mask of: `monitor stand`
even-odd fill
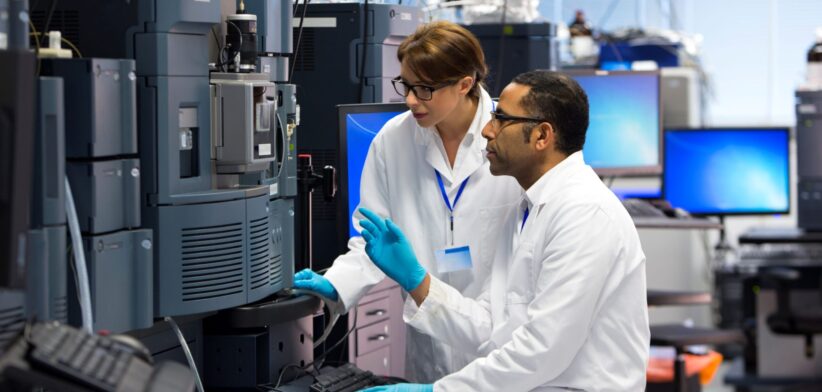
[[[725,215],[718,215],[719,221],[721,227],[719,231],[720,235],[719,241],[715,247],[716,252],[719,254],[720,252],[724,254],[732,250],[731,246],[727,240],[725,224]]]

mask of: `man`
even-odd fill
[[[373,390],[410,391],[529,390],[644,391],[649,339],[645,277],[645,259],[635,227],[621,203],[584,162],[581,152],[588,123],[587,94],[571,78],[554,72],[534,71],[517,76],[504,90],[492,119],[483,130],[492,174],[513,176],[526,192],[520,204],[507,215],[492,271],[484,295],[473,301],[432,276],[420,264],[397,225],[363,209],[366,220],[361,221],[367,253],[377,267],[406,287],[412,287],[405,309],[405,321],[414,328],[457,347],[474,347],[480,357],[459,371],[430,384],[402,384]]]

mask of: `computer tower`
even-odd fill
[[[352,3],[308,4],[301,36],[299,32],[300,17],[294,21],[295,58],[293,81],[298,86],[297,95],[301,110],[300,139],[297,146],[299,154],[311,154],[315,171],[327,165],[339,168],[336,105],[350,103],[402,102],[403,98],[394,91],[390,80],[400,74],[400,66],[396,54],[399,44],[424,21],[421,8],[389,4],[369,4],[366,13],[364,4]],[[337,238],[337,207],[334,201],[327,202],[316,191],[312,203],[313,248],[313,266],[315,270],[328,266],[346,247],[329,246],[325,238]],[[307,246],[307,239],[297,237],[297,249]],[[305,214],[307,209],[298,203],[298,214]],[[297,8],[296,15],[301,16],[303,5]],[[368,26],[366,38],[362,35],[367,21]]]
[[[798,226],[803,229],[811,231],[822,231],[822,155],[818,154],[822,146],[822,91],[797,91],[796,115],[797,121],[796,134],[798,173],[797,197],[798,203]]]
[[[555,24],[544,22],[543,23],[483,24],[476,24],[464,26],[478,38],[484,52],[489,74],[485,82],[492,97],[498,97],[504,87],[517,75],[524,72],[537,69],[558,70],[559,50],[556,38],[557,28]]]
[[[662,118],[664,128],[699,128],[702,124],[702,105],[700,76],[697,68],[687,67],[666,67],[660,69],[660,97],[662,104]]]

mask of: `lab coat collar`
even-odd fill
[[[523,197],[526,202],[529,209],[534,212],[540,206],[548,201],[552,193],[556,191],[561,183],[571,171],[585,164],[581,150],[570,155],[558,164],[542,175],[529,189],[525,191]]]
[[[462,142],[457,155],[453,170],[449,165],[442,142],[435,127],[425,128],[415,123],[415,141],[418,145],[426,147],[425,156],[427,162],[442,175],[444,181],[452,185],[459,184],[481,167],[485,160],[484,150],[487,142],[481,135],[482,129],[491,118],[490,114],[493,104],[490,96],[481,86],[480,91],[481,95],[474,118],[465,137]]]

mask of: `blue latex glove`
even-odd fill
[[[363,392],[433,392],[433,384],[395,384],[393,385],[389,385],[372,387],[361,391]]]
[[[323,276],[316,273],[309,269],[304,269],[294,275],[294,282],[293,287],[299,289],[304,289],[313,291],[334,301],[338,301],[338,294],[336,290],[329,280]]]
[[[366,242],[365,251],[375,265],[407,291],[411,292],[419,286],[426,276],[427,272],[419,263],[410,244],[399,228],[389,219],[383,219],[368,209],[360,208],[359,210],[367,219],[359,222],[363,229],[362,235]]]

